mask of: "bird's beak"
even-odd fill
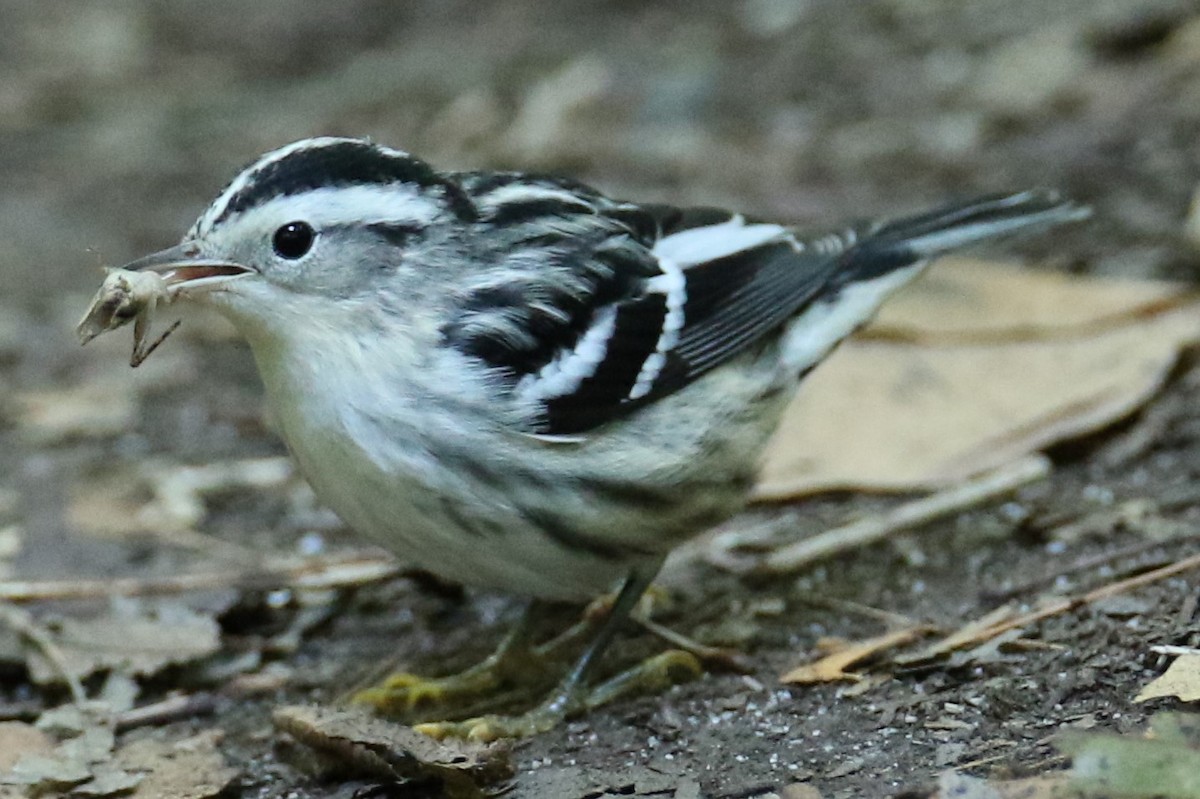
[[[226,282],[232,279],[252,274],[254,270],[238,263],[205,257],[200,254],[194,243],[186,242],[140,258],[124,266],[124,270],[155,272],[162,276],[168,287],[197,288]]]

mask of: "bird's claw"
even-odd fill
[[[439,740],[456,738],[487,743],[502,738],[523,738],[549,731],[567,719],[630,695],[658,692],[702,676],[703,669],[698,659],[690,653],[682,650],[669,650],[648,659],[594,687],[558,694],[549,701],[526,713],[512,716],[484,715],[460,721],[441,721],[414,725],[415,730]]]
[[[352,703],[369,706],[384,716],[403,717],[434,707],[442,707],[478,697],[496,687],[497,680],[483,673],[465,673],[442,678],[428,678],[404,672],[390,675],[380,684],[358,691],[351,698]]]

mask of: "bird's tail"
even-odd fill
[[[909,262],[933,258],[950,251],[979,242],[1016,233],[1030,232],[1088,218],[1092,210],[1065,199],[1053,190],[1035,189],[1015,194],[989,196],[940,208],[930,212],[880,223],[865,231],[854,256],[881,255],[884,262]],[[871,258],[863,257],[863,266],[869,266]]]
[[[790,322],[784,337],[782,363],[789,374],[801,373],[819,361],[833,346],[866,322],[889,295],[918,275],[931,260],[949,251],[995,237],[1036,230],[1089,217],[1090,209],[1068,202],[1052,191],[1033,190],[1015,194],[982,198],[891,221],[887,221],[856,230],[849,243],[843,235],[840,241],[849,245],[833,263],[834,270],[818,295],[803,306],[800,313]]]

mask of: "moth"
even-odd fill
[[[106,269],[106,276],[83,318],[76,328],[81,344],[86,344],[100,335],[134,322],[134,339],[130,362],[131,367],[138,367],[181,323],[177,321],[156,338],[151,339],[151,328],[155,312],[162,306],[170,304],[175,296],[163,275],[150,271],[132,271],[121,269]]]

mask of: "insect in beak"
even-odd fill
[[[185,243],[136,260],[119,269],[110,269],[77,329],[81,343],[85,344],[100,335],[134,321],[134,346],[130,361],[132,367],[140,365],[179,325],[178,320],[162,334],[151,341],[150,330],[154,313],[160,305],[168,305],[184,290],[216,288],[220,284],[254,272],[250,269],[235,263],[202,258],[191,243]]]

